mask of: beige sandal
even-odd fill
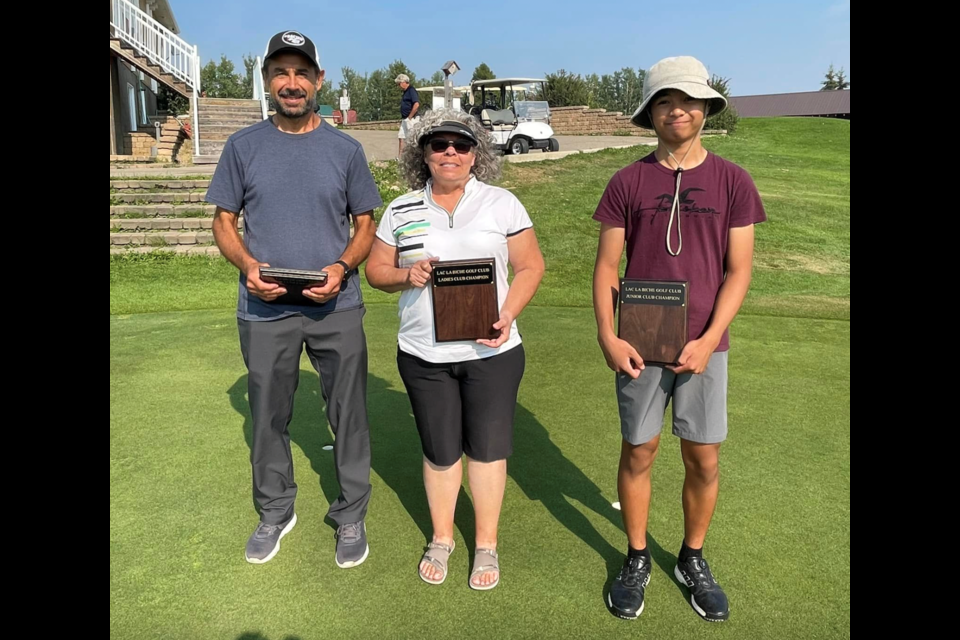
[[[427,579],[420,570],[420,565],[418,562],[418,574],[423,581],[433,585],[438,585],[443,583],[447,576],[447,562],[455,547],[455,541],[448,545],[436,542],[430,542],[427,547],[421,559],[421,563],[425,561],[436,568],[443,571],[443,575],[438,581]]]
[[[472,571],[468,582],[470,587],[475,590],[488,590],[492,589],[498,585],[500,580],[500,570],[498,562],[498,555],[495,549],[484,549],[478,548],[475,552],[474,567]],[[473,581],[474,577],[490,571],[497,571],[497,578],[493,583],[486,585],[476,585]]]

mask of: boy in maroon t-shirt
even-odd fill
[[[645,588],[650,578],[651,558],[645,542],[651,490],[650,470],[657,452],[666,406],[673,398],[673,433],[681,438],[681,452],[686,471],[683,489],[684,537],[674,575],[690,588],[692,608],[704,619],[719,622],[729,618],[728,600],[702,556],[702,547],[718,496],[718,453],[727,432],[727,373],[728,327],[739,309],[750,284],[754,242],[754,225],[767,219],[757,190],[746,170],[703,149],[700,137],[706,117],[726,109],[726,99],[708,85],[708,73],[703,64],[691,56],[661,59],[645,76],[642,102],[633,116],[634,125],[657,130],[658,150],[619,171],[611,178],[593,217],[602,224],[594,277],[594,305],[598,328],[598,340],[608,365],[615,371],[623,440],[617,486],[630,549],[622,569],[610,588],[607,602],[615,616],[634,620],[643,610]],[[688,282],[688,338],[676,366],[645,365],[643,355],[617,336],[614,320],[619,286],[619,263],[625,247],[627,254],[626,278]]]

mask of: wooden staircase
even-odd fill
[[[191,99],[194,94],[193,90],[185,83],[177,79],[172,74],[165,71],[158,65],[151,62],[147,56],[137,52],[133,46],[115,37],[110,37],[110,47],[116,54],[147,75],[187,99]]]

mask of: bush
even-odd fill
[[[704,130],[726,130],[730,135],[736,131],[739,120],[739,115],[735,108],[732,104],[728,104],[727,108],[718,115],[709,117]]]
[[[729,103],[730,93],[729,85],[730,79],[713,74],[708,83],[713,89],[728,99],[728,105],[726,109],[716,116],[708,117],[705,127],[706,130],[726,130],[730,135],[736,131],[739,120],[739,115],[734,106]]]
[[[550,107],[558,107],[588,105],[590,100],[590,94],[585,81],[579,74],[572,74],[560,69],[557,73],[545,75],[545,97],[537,97],[536,99],[548,101]]]
[[[190,104],[188,99],[177,93],[161,85],[157,94],[157,107],[158,111],[166,111],[174,116],[181,115],[190,114]]]

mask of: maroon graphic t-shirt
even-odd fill
[[[676,172],[660,164],[652,154],[620,170],[611,178],[593,216],[595,220],[625,229],[627,260],[625,278],[688,281],[688,335],[691,340],[701,337],[709,323],[718,292],[725,276],[725,262],[729,229],[764,222],[766,216],[759,194],[752,179],[744,169],[711,153],[700,166],[683,171],[679,196],[680,205],[671,229],[670,247],[675,253],[683,240],[679,255],[672,256],[667,250],[667,232],[676,186]],[[725,330],[716,351],[729,350],[729,332]]]

